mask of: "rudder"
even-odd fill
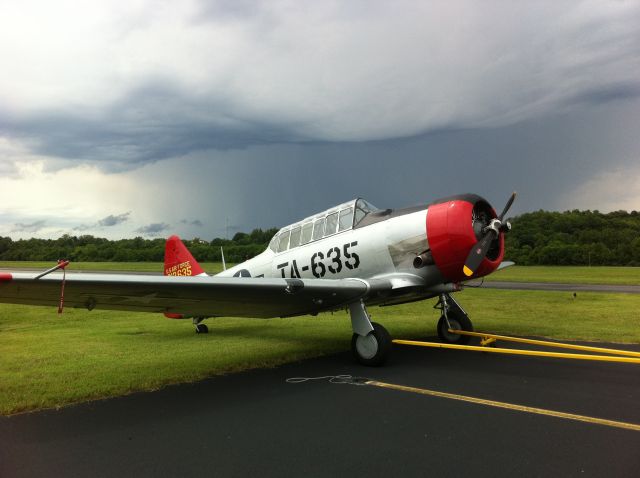
[[[164,268],[164,276],[192,276],[207,275],[184,244],[178,236],[174,235],[167,239],[165,247]]]

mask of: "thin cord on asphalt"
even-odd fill
[[[286,383],[290,383],[295,384],[316,380],[327,380],[330,382],[328,383],[339,384],[366,385],[370,379],[365,377],[355,377],[351,375],[325,375],[327,376],[309,377],[292,377],[286,379]]]

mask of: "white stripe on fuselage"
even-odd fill
[[[251,277],[262,276],[276,278],[287,277],[338,279],[351,277],[370,278],[396,272],[408,272],[419,274],[412,266],[412,262],[416,255],[429,248],[426,233],[426,213],[426,209],[389,219],[360,228],[340,232],[281,253],[275,253],[269,249],[249,260],[216,275],[221,276],[232,276],[243,270],[248,271]]]

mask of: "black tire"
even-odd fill
[[[466,335],[454,334],[449,333],[447,323],[443,314],[439,320],[437,326],[437,333],[440,340],[446,343],[460,345],[468,345],[472,337]],[[449,311],[448,315],[449,322],[453,330],[454,329],[473,332],[473,327],[471,321],[465,314]]]
[[[206,324],[203,324],[201,323],[196,325],[196,334],[207,334],[208,332],[208,328]]]
[[[391,348],[392,340],[390,335],[386,329],[380,324],[373,322],[372,325],[374,330],[370,332],[367,336],[361,336],[354,333],[352,337],[351,346],[352,353],[354,357],[360,364],[368,366],[379,366],[385,363],[388,358]]]

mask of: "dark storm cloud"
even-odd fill
[[[113,167],[121,169],[204,150],[225,150],[239,148],[252,144],[261,144],[294,139],[294,135],[279,127],[250,119],[235,118],[228,113],[229,107],[206,99],[199,100],[165,84],[148,84],[131,92],[123,99],[98,116],[94,113],[84,116],[78,111],[68,113],[54,112],[36,114],[14,118],[0,110],[0,131],[5,131],[29,144],[34,153],[48,156],[92,162],[113,162]]]
[[[511,2],[497,1],[415,2],[356,1],[350,2],[231,1],[153,3],[143,0],[129,9],[108,2],[84,15],[60,15],[56,2],[43,2],[25,22],[19,8],[0,16],[0,27],[6,41],[0,43],[5,74],[0,77],[0,171],[24,181],[18,191],[38,186],[21,164],[41,161],[46,172],[92,163],[109,173],[125,170],[122,201],[131,196],[148,205],[143,214],[135,204],[118,207],[181,227],[188,234],[228,236],[237,230],[283,225],[361,194],[382,207],[398,207],[464,191],[478,192],[500,207],[513,188],[521,192],[512,212],[540,208],[563,208],[570,192],[612,171],[636,171],[640,152],[636,127],[640,120],[640,5],[635,2]],[[132,218],[127,228],[143,234],[161,234],[170,227],[163,222],[142,226]],[[5,223],[28,223],[49,205],[30,201],[28,214]],[[109,192],[92,200],[99,217],[109,213]],[[27,202],[12,195],[16,211]],[[206,217],[206,228],[187,219]],[[610,178],[612,196],[621,188]],[[87,37],[86,25],[97,26]]]
[[[191,208],[211,218],[211,236],[224,234],[226,217],[243,231],[286,225],[360,195],[382,209],[424,204],[437,198],[459,193],[472,192],[485,196],[497,209],[501,209],[512,191],[520,193],[510,215],[540,209],[565,210],[577,207],[606,210],[620,193],[614,189],[606,196],[593,190],[589,201],[576,202],[571,193],[583,184],[601,175],[603,166],[633,173],[637,171],[640,148],[636,126],[640,120],[640,98],[634,101],[608,103],[549,117],[534,119],[503,127],[434,132],[416,137],[372,142],[299,144],[262,147],[246,152],[228,152],[230,156],[212,160],[206,158],[191,164],[191,169],[198,172],[200,189],[205,190],[208,183],[216,183]],[[218,185],[216,177],[225,178]],[[225,207],[212,208],[216,203]]]
[[[179,157],[202,151],[243,149],[249,146],[290,143],[307,144],[336,143],[309,139],[284,125],[276,125],[235,118],[223,111],[225,107],[204,101],[200,103],[178,91],[164,86],[141,89],[134,92],[99,118],[82,116],[76,112],[68,114],[54,113],[38,115],[12,120],[0,110],[0,129],[24,140],[36,154],[103,164],[106,169],[121,170],[164,159]],[[640,97],[640,84],[627,83],[600,87],[566,99],[566,105],[590,104],[594,105],[629,100]],[[454,122],[432,132],[464,129],[464,122],[458,124]],[[215,111],[221,116],[209,115],[209,111]],[[350,142],[357,145],[363,142]]]
[[[120,224],[129,220],[130,212],[127,212],[116,216],[114,215],[110,215],[98,221],[97,224],[100,227],[111,227]]]
[[[146,235],[155,236],[171,228],[170,224],[162,223],[153,223],[148,225],[137,228],[135,232],[141,233]]]
[[[13,228],[12,232],[24,232],[35,233],[43,229],[46,225],[46,220],[39,220],[31,223],[18,223],[14,224],[14,228]]]
[[[486,2],[480,7],[473,1],[456,4],[407,2],[400,8],[385,2],[366,2],[293,4],[275,1],[267,8],[260,2],[223,0],[167,9],[152,17],[107,9],[102,32],[91,45],[91,61],[77,65],[69,79],[67,68],[44,80],[28,76],[5,87],[11,93],[32,82],[55,95],[41,98],[25,86],[23,102],[16,100],[12,108],[0,106],[0,132],[26,146],[31,153],[78,162],[100,162],[105,169],[131,169],[150,162],[206,151],[222,151],[275,143],[372,141],[415,136],[445,129],[503,126],[557,112],[568,105],[604,103],[637,97],[640,83],[635,72],[640,65],[640,9],[629,4],[579,4]],[[43,47],[15,57],[16,72],[23,63],[41,64]],[[115,73],[100,60],[107,53],[116,58]],[[78,82],[79,92],[68,86],[70,79],[86,78]],[[67,54],[68,44],[57,45]],[[459,25],[464,11],[464,29]],[[75,27],[78,20],[66,19]],[[175,24],[181,27],[176,38]]]
[[[568,103],[604,104],[605,103],[617,101],[631,100],[640,97],[640,84],[627,83],[625,84],[617,84],[607,85],[599,88],[584,92],[579,95],[572,98],[568,99]]]
[[[73,230],[78,231],[84,231],[92,229],[99,228],[112,227],[123,223],[129,220],[130,212],[127,212],[122,214],[116,215],[109,215],[99,220],[95,223],[90,225],[82,224],[73,228]]]

